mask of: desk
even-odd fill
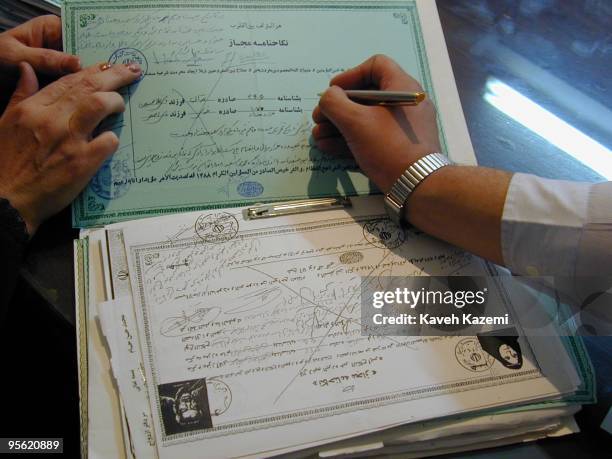
[[[539,0],[438,0],[438,6],[461,100],[478,160],[481,165],[500,168],[512,171],[533,173],[550,178],[586,181],[601,181],[603,177],[577,159],[584,151],[573,151],[569,154],[535,132],[539,122],[555,116],[608,149],[612,149],[612,79],[610,75],[610,59],[612,55],[612,36],[608,30],[612,20],[612,3],[606,0],[575,0],[571,1]],[[78,233],[70,228],[69,212],[64,212],[43,226],[33,241],[22,274],[67,322],[74,323],[74,305],[72,255],[72,240]],[[549,114],[523,119],[523,124],[487,102],[485,95],[500,84],[517,91]],[[612,341],[607,339],[587,341],[599,373],[607,374],[600,381],[600,393],[610,398],[610,384],[612,380],[609,359]],[[545,451],[532,446],[529,452],[537,457],[547,457]],[[572,438],[559,440],[556,445],[579,444]],[[524,454],[523,447],[517,447],[518,454]],[[559,135],[566,131],[566,127],[558,130]]]

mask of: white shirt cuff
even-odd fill
[[[590,194],[593,184],[551,180],[520,173],[514,175],[510,184],[503,212],[501,242],[504,261],[507,267],[517,274],[536,276],[556,275],[573,277],[576,273],[576,266],[583,229],[588,219]]]

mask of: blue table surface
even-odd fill
[[[604,164],[612,155],[612,84],[610,60],[612,56],[612,2],[608,0],[436,0],[464,112],[479,164],[516,172],[524,172],[555,179],[594,182],[612,179],[612,168]],[[598,403],[584,408],[577,416],[582,434],[526,444],[453,455],[457,458],[489,458],[612,457],[612,436],[598,428],[612,404],[612,337],[588,337],[585,342],[596,371]],[[516,112],[498,107],[488,102],[493,82],[521,95],[518,118]],[[561,144],[554,134],[561,136],[571,131],[574,138],[579,136],[585,147]],[[542,131],[541,124],[551,120],[557,124],[560,130],[552,134]],[[587,156],[594,151],[601,155],[601,163]]]

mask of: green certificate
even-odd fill
[[[63,6],[65,50],[81,57],[84,65],[135,61],[141,64],[145,73],[140,81],[122,90],[126,103],[125,114],[106,120],[100,128],[113,130],[121,140],[119,150],[105,163],[73,205],[73,224],[77,227],[89,227],[125,220],[174,212],[313,197],[372,194],[378,192],[351,159],[330,157],[317,150],[310,139],[312,111],[318,101],[317,94],[324,90],[333,76],[379,52],[389,55],[420,81],[431,98],[435,97],[416,1],[406,0],[397,2],[271,1],[196,1],[166,0],[162,2],[66,0]]]

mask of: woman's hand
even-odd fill
[[[135,81],[142,74],[138,64],[94,66],[64,77],[40,90],[35,72],[30,64],[23,62],[20,66],[21,75],[16,90],[0,120],[0,196],[6,198],[25,220],[30,235],[34,233],[42,221],[66,207],[85,186],[107,157],[116,151],[120,142],[113,132],[105,132],[92,139],[92,133],[102,120],[111,114],[121,112],[126,108],[123,98],[116,90]]]
[[[376,55],[354,68],[334,77],[313,113],[313,118],[316,124],[312,132],[318,148],[326,153],[343,155],[352,154],[362,170],[382,191],[387,192],[408,166],[427,154],[440,151],[439,137],[434,106],[428,99],[415,107],[387,107],[362,105],[348,99],[343,89],[374,89],[400,91],[423,92],[421,85],[406,73],[391,59],[382,55]]]

